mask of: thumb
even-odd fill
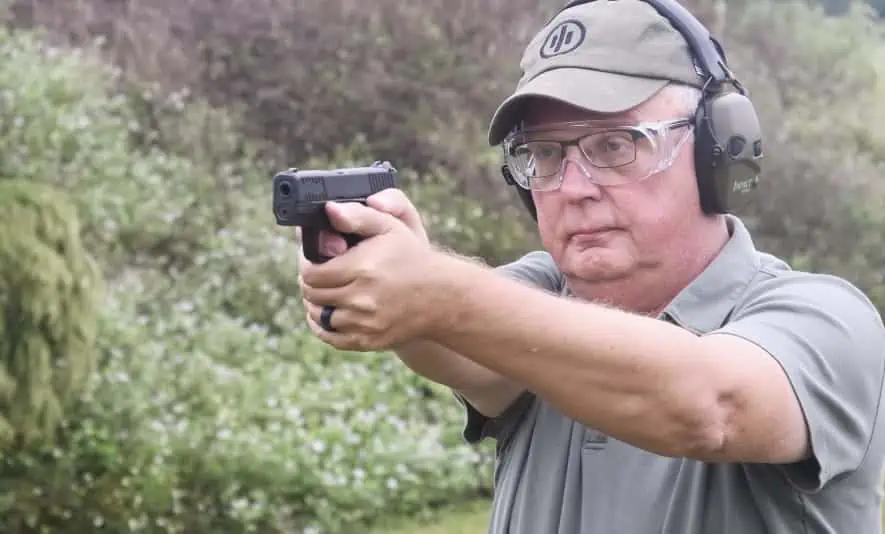
[[[396,188],[390,188],[371,195],[367,199],[368,206],[387,213],[402,221],[408,227],[414,231],[423,230],[423,225],[420,214],[414,206],[406,196],[404,192]]]
[[[366,238],[382,234],[392,230],[397,219],[387,214],[355,202],[348,202],[342,203],[330,202],[325,206],[332,227],[338,232],[356,234]]]

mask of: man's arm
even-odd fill
[[[446,386],[458,393],[474,408],[481,414],[490,418],[499,416],[525,389],[501,375],[434,342],[418,340],[410,342],[396,349],[396,354],[408,368],[428,379]]]
[[[526,390],[509,379],[432,341],[424,340],[413,340],[394,348],[394,351],[408,368],[430,380],[448,387],[458,394],[468,405],[468,427],[484,425],[483,418],[497,418]],[[561,277],[551,257],[545,252],[536,251],[527,254],[515,261],[496,268],[495,272],[548,291],[557,291],[561,284]],[[370,207],[396,217],[424,241],[429,240],[419,213],[401,190],[393,188],[382,191],[371,196],[366,202]],[[347,249],[342,238],[325,232],[320,236],[325,255],[334,256]],[[304,261],[302,253],[299,258]]]
[[[395,352],[408,368],[428,379],[447,386],[456,392],[484,417],[493,418],[502,414],[525,390],[523,386],[437,343],[426,340],[415,340],[396,348]],[[559,292],[562,281],[553,261],[549,254],[542,252],[531,252],[517,260],[493,269],[495,273],[552,293]]]
[[[441,315],[451,318],[431,335],[434,341],[526,387],[570,417],[617,438],[658,454],[716,461],[791,463],[807,458],[811,452],[803,407],[791,383],[800,373],[785,374],[782,363],[813,359],[815,350],[831,360],[842,360],[832,380],[842,398],[855,397],[857,436],[850,461],[857,461],[868,435],[881,390],[883,337],[882,326],[874,309],[844,285],[838,283],[813,285],[803,290],[774,288],[774,302],[760,304],[762,310],[744,320],[772,327],[772,354],[749,335],[742,336],[738,318],[732,332],[700,337],[669,323],[575,300],[559,298],[494,275],[479,266],[456,260],[446,263],[447,274],[440,295]],[[797,339],[789,322],[798,320],[813,339]],[[786,316],[778,291],[795,306]],[[838,314],[821,314],[829,306]]]

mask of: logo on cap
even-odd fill
[[[556,25],[547,35],[540,50],[541,57],[547,58],[568,53],[578,48],[584,42],[586,35],[586,28],[580,21],[574,20],[566,20]]]

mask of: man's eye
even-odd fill
[[[610,135],[600,139],[595,149],[602,152],[616,152],[630,151],[632,144],[630,138],[622,134],[618,134],[616,135]]]
[[[557,157],[558,151],[558,147],[548,144],[536,144],[531,147],[531,152],[533,157],[537,160],[543,160]]]

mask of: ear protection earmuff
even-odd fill
[[[695,114],[695,144],[694,155],[701,207],[706,214],[729,213],[739,204],[738,200],[754,191],[759,185],[763,152],[761,126],[755,109],[745,89],[729,70],[726,57],[721,45],[695,17],[675,0],[643,0],[652,6],[683,35],[706,79],[701,100]],[[507,184],[514,186],[533,218],[537,217],[531,192],[517,185],[510,172],[506,164],[501,170]],[[572,0],[552,18],[573,7],[599,0]]]

